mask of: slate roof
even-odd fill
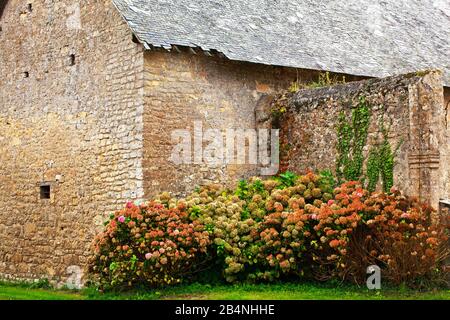
[[[441,69],[444,73],[444,84],[450,87],[450,1],[445,0],[240,0],[112,0],[138,39],[146,46],[169,48],[173,45],[199,47],[205,50],[215,49],[230,59],[275,65],[339,72],[356,75],[379,77],[427,69]]]

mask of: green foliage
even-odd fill
[[[330,75],[330,72],[326,71],[328,72],[323,72],[319,73],[318,80],[310,83],[306,86],[309,88],[317,88],[335,85],[338,84],[346,84],[346,79],[344,75],[340,80],[337,75],[333,76]]]
[[[73,290],[69,291],[65,289],[64,290],[60,289],[58,290],[45,286],[41,288],[35,288],[32,284],[28,283],[6,282],[0,282],[0,300],[78,300],[87,299],[87,294],[82,293],[78,291]]]
[[[80,291],[52,290],[34,289],[14,283],[0,283],[0,300],[133,300],[178,299],[183,300],[195,298],[206,300],[327,300],[352,300],[356,299],[371,300],[397,300],[401,299],[428,300],[448,300],[448,290],[434,290],[420,291],[408,289],[400,289],[383,283],[382,289],[375,292],[364,287],[344,284],[339,281],[322,283],[307,281],[287,283],[283,282],[267,284],[242,284],[236,285],[222,284],[215,276],[220,275],[220,272],[203,272],[199,283],[194,283],[163,288],[157,291],[144,288],[137,288],[133,290],[119,292],[115,291],[101,292],[95,287],[88,287]]]
[[[381,176],[383,184],[383,191],[388,192],[393,187],[394,183],[394,162],[395,154],[392,150],[389,142],[387,137],[387,133],[384,133],[384,139],[380,147],[379,152],[379,165],[381,173]]]
[[[338,138],[337,150],[338,152],[336,164],[336,173],[339,180],[341,181],[345,179],[345,173],[346,169],[349,165],[350,161],[351,144],[353,133],[352,129],[346,118],[345,112],[341,111],[339,115],[338,122],[338,126],[337,130]]]
[[[252,190],[256,193],[260,193],[260,194],[264,192],[265,191],[264,186],[264,185],[260,179],[256,179],[252,185]]]
[[[367,261],[379,260],[392,279],[411,279],[410,270],[415,275],[429,279],[429,271],[438,268],[435,257],[442,256],[440,246],[445,240],[441,231],[426,225],[429,214],[427,206],[403,196],[396,191],[391,194],[371,193],[363,188],[360,182],[353,181],[338,185],[330,170],[325,170],[317,174],[310,172],[301,176],[288,172],[277,177],[264,180],[257,178],[241,180],[235,189],[225,189],[216,184],[202,187],[184,199],[171,198],[166,192],[151,202],[137,206],[130,204],[123,210],[116,213],[102,234],[96,239],[94,248],[95,256],[90,269],[100,277],[102,287],[117,288],[147,284],[151,286],[174,285],[191,276],[195,279],[201,271],[218,272],[221,279],[231,283],[274,281],[281,279],[315,278],[320,280],[345,278],[362,283]],[[413,260],[416,254],[421,257],[427,254],[427,265],[417,261],[405,268],[401,261],[408,257]],[[376,243],[367,241],[376,237],[390,237]],[[400,253],[394,250],[398,245],[407,246]]]
[[[379,146],[373,147],[370,152],[368,161],[367,166],[367,173],[369,180],[367,189],[371,191],[375,191],[378,182],[381,176],[383,191],[387,192],[393,187],[394,181],[393,183],[394,176],[393,172],[394,166],[394,154],[391,149],[389,142],[385,141]]]
[[[177,208],[167,208],[159,202],[153,201],[147,204],[135,205],[129,202],[125,209],[115,213],[105,229],[94,241],[94,254],[90,262],[90,272],[98,277],[100,286],[104,288],[120,288],[146,285],[154,287],[179,283],[192,274],[198,272],[202,265],[208,262],[209,233],[205,228],[204,224],[200,223],[198,218],[189,218],[184,205],[180,204]],[[198,212],[198,207],[191,210],[191,217],[193,216],[192,212]],[[169,206],[170,199],[166,204]]]
[[[318,187],[324,191],[322,192],[331,193],[332,193],[337,184],[337,182],[331,170],[324,170],[319,172],[319,178]]]
[[[363,179],[363,167],[364,159],[363,150],[367,141],[371,113],[370,108],[364,97],[360,97],[359,103],[352,111],[352,115],[350,123],[347,121],[345,113],[343,111],[339,114],[337,133],[338,133],[338,142],[337,149],[338,151],[337,166],[336,170],[338,177],[341,181],[345,180],[350,181],[358,181]]]
[[[277,100],[275,104],[272,106],[271,111],[272,125],[275,127],[279,127],[280,120],[287,111],[287,109],[284,103]]]
[[[384,126],[382,121],[380,125],[383,136],[383,140],[380,145],[372,146],[369,155],[367,163],[367,172],[368,182],[367,189],[370,191],[375,191],[378,181],[381,179],[384,192],[388,192],[394,186],[394,173],[395,157],[398,150],[402,143],[402,140],[394,151],[392,149],[388,139],[388,130]]]
[[[348,121],[344,110],[340,113],[338,121],[337,132],[338,137],[336,171],[339,181],[359,181],[366,185],[369,191],[374,191],[381,177],[384,192],[388,192],[393,187],[394,174],[395,156],[397,150],[393,151],[388,139],[388,131],[381,120],[380,125],[380,129],[383,135],[383,141],[378,145],[372,146],[368,154],[366,165],[366,173],[363,169],[365,160],[364,155],[364,149],[367,143],[368,132],[371,116],[370,107],[364,97],[360,97],[359,103],[352,111],[351,121]]]
[[[281,184],[277,187],[280,189],[285,189],[283,188],[294,186],[297,179],[298,179],[298,175],[295,174],[295,173],[288,171],[285,172],[278,175],[280,176],[276,177],[276,178],[280,183]]]
[[[249,194],[249,186],[246,180],[241,180],[238,185],[237,190],[236,188],[235,195],[236,195],[242,200],[244,200],[248,198]]]
[[[297,79],[296,81],[292,82],[289,87],[288,90],[289,92],[294,93],[298,92],[302,87],[300,83],[299,83]]]
[[[189,209],[189,214],[191,219],[195,219],[200,217],[201,211],[200,207],[196,206],[193,206],[193,207]]]
[[[331,86],[339,84],[345,84],[346,80],[345,76],[340,77],[336,75],[332,76],[327,70],[326,72],[320,72],[316,81],[314,81],[304,84],[301,83],[297,80],[291,83],[290,87],[288,88],[288,92],[295,93],[302,89],[311,89],[324,87]]]
[[[366,102],[364,97],[360,97],[359,103],[352,113],[353,138],[352,151],[352,158],[347,169],[347,180],[359,180],[362,175],[363,164],[364,160],[363,151],[365,145],[366,145],[368,134],[368,130],[370,123],[370,115],[371,117],[369,106]]]
[[[51,289],[52,287],[52,286],[47,278],[42,278],[37,281],[36,281],[29,285],[31,289]]]
[[[377,147],[372,147],[369,153],[367,164],[367,169],[368,187],[367,185],[368,190],[372,192],[375,191],[378,182],[380,177],[380,155],[379,151]]]

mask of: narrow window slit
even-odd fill
[[[70,66],[74,66],[76,62],[76,59],[75,54],[71,54],[69,58],[69,62]]]

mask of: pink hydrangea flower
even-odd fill
[[[126,219],[125,218],[123,215],[119,217],[118,216],[118,220],[120,223],[124,223]]]
[[[146,253],[145,256],[146,260],[150,260],[152,257],[152,253]]]
[[[333,204],[334,204],[334,200],[329,200],[327,204],[330,206]]]
[[[317,214],[312,214],[311,217],[311,219],[316,220],[318,220],[318,218]]]
[[[403,213],[401,216],[401,218],[409,218],[410,215],[407,213]]]

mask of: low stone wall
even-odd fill
[[[354,161],[359,147],[362,159],[361,178],[368,182],[368,176],[373,168],[369,162],[371,150],[378,150],[386,142],[394,154],[393,185],[409,195],[417,196],[432,203],[437,209],[439,198],[449,198],[450,188],[449,130],[444,104],[444,98],[441,73],[436,70],[379,79],[372,79],[316,89],[303,89],[294,94],[286,94],[273,98],[261,108],[258,118],[260,126],[280,126],[282,169],[294,171],[303,171],[307,169],[319,170],[330,169],[336,173],[342,171],[342,149],[349,150],[347,161]],[[354,130],[355,122],[364,122],[364,108],[358,111],[361,105],[361,98],[369,113],[369,120],[367,124],[367,139],[360,147],[357,135],[364,135],[364,129]],[[376,188],[383,188],[382,170]],[[353,141],[345,141],[348,132],[353,136]],[[390,165],[381,165],[386,171]]]

